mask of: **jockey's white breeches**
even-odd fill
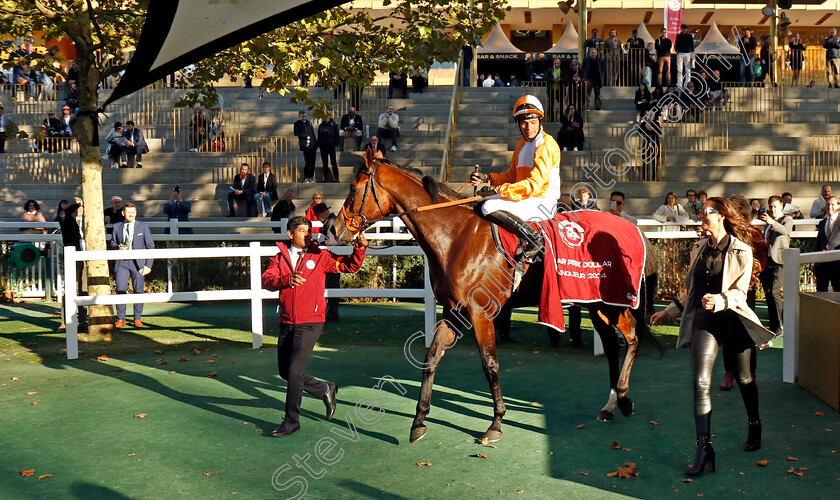
[[[493,212],[500,211],[505,211],[520,218],[524,221],[540,221],[550,219],[556,214],[557,199],[532,197],[517,201],[510,200],[505,198],[500,194],[496,194],[484,198],[482,205],[482,213],[486,215]]]

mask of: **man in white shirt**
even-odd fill
[[[488,74],[487,78],[482,82],[482,87],[487,88],[494,87],[495,83],[493,76]]]
[[[378,121],[379,128],[376,135],[383,139],[391,137],[391,151],[397,151],[397,142],[400,134],[399,117],[394,111],[394,107],[390,104],[384,113],[380,114]]]
[[[826,205],[827,201],[832,195],[832,188],[828,183],[822,186],[821,195],[813,203],[810,212],[810,217],[818,219],[824,218],[826,215]]]
[[[636,225],[638,220],[634,217],[624,212],[625,202],[625,196],[623,192],[619,191],[615,191],[611,193],[608,211],[629,221]]]

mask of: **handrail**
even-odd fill
[[[460,52],[457,65],[457,69],[450,102],[450,110],[441,163],[441,167],[439,175],[439,181],[444,182],[449,182],[451,150],[453,146],[459,112],[461,93],[461,89],[463,81],[463,52]]]

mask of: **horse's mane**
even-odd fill
[[[433,202],[437,202],[441,196],[447,201],[452,201],[465,198],[467,197],[458,193],[444,184],[429,176],[424,175],[422,171],[416,168],[410,167],[404,167],[391,160],[384,158],[377,158],[376,161],[394,168],[406,173],[420,181]]]

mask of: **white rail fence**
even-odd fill
[[[789,383],[795,383],[798,372],[800,294],[799,290],[800,276],[800,266],[804,264],[810,264],[840,261],[840,250],[802,253],[798,248],[790,248],[783,251],[783,291],[784,295],[783,312],[784,339],[783,350],[783,381]]]
[[[261,279],[262,271],[261,258],[277,254],[276,246],[261,246],[259,242],[252,242],[246,247],[134,250],[112,251],[78,251],[71,247],[64,248],[65,315],[67,359],[78,358],[78,306],[176,302],[245,300],[251,301],[252,345],[256,349],[263,344],[263,312],[262,301],[268,299],[278,300],[278,293],[262,289]],[[76,261],[140,259],[150,258],[159,259],[228,258],[231,257],[247,257],[249,261],[250,288],[246,289],[110,295],[104,296],[79,296],[76,287]],[[434,332],[436,302],[430,285],[428,263],[421,248],[414,246],[383,249],[367,249],[367,255],[419,255],[424,256],[425,277],[423,289],[327,289],[325,296],[329,298],[340,297],[355,298],[370,297],[423,298],[425,303],[424,326],[426,345],[430,345]],[[330,251],[340,255],[350,255],[352,247],[331,247]]]

